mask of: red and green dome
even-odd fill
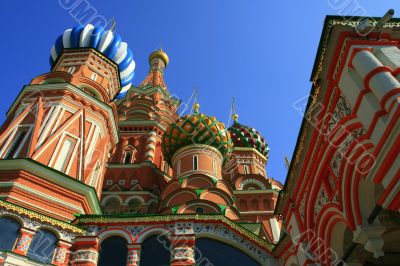
[[[260,152],[263,156],[267,157],[268,151],[269,151],[268,146],[265,140],[257,130],[253,128],[248,127],[238,123],[239,122],[235,122],[228,130],[230,132],[232,140],[234,147],[253,148]]]
[[[171,159],[176,151],[183,147],[194,144],[202,144],[211,146],[219,150],[223,156],[230,152],[232,145],[230,134],[225,128],[224,124],[220,122],[214,117],[195,112],[194,114],[184,116],[168,127],[163,136],[162,145],[162,149],[164,157],[171,164]]]

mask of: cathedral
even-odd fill
[[[6,119],[0,129],[0,265],[152,266],[171,265],[177,266],[192,265],[210,266],[231,265],[400,265],[400,124],[400,20],[394,18],[392,9],[383,18],[369,18],[328,16],[325,21],[311,79],[312,88],[309,97],[293,105],[304,117],[284,185],[270,177],[266,170],[269,148],[261,133],[233,112],[233,123],[227,126],[210,114],[204,114],[196,99],[190,113],[181,117],[177,112],[182,101],[172,96],[164,78],[170,60],[166,52],[160,49],[150,53],[148,74],[142,82],[134,83],[135,61],[129,46],[114,30],[88,24],[65,30],[55,41],[50,53],[51,71],[33,78],[21,91],[8,110]]]

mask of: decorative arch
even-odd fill
[[[195,200],[187,203],[180,207],[177,211],[177,213],[196,213],[196,209],[199,208],[206,208],[206,211],[203,213],[221,213],[221,211],[218,205],[212,202],[204,200]]]
[[[194,189],[207,188],[214,188],[215,186],[214,180],[210,177],[205,175],[195,175],[197,176],[192,176],[186,179],[182,182],[182,186],[183,188],[186,187]]]
[[[123,203],[123,201],[121,197],[117,195],[107,195],[109,196],[104,197],[101,202],[101,205],[104,206],[106,206],[104,205],[108,202],[107,201],[114,198],[118,200],[121,206]]]
[[[145,204],[145,202],[143,198],[143,197],[137,195],[133,195],[129,197],[125,200],[124,204],[127,205],[128,205],[129,202],[133,199],[137,199],[142,203],[140,204]]]
[[[10,213],[6,212],[4,213],[0,213],[0,219],[3,218],[7,218],[15,220],[21,227],[26,227],[26,224],[21,217],[13,213]]]
[[[183,204],[186,202],[197,199],[197,195],[196,192],[191,189],[187,188],[182,188],[184,189],[181,189],[175,193],[170,194],[164,201],[163,206],[167,207],[172,206]]]
[[[99,243],[100,243],[106,239],[113,236],[118,236],[124,238],[127,242],[129,244],[135,243],[134,242],[133,238],[130,232],[123,228],[108,228],[98,233]]]
[[[169,228],[163,227],[151,227],[149,228],[148,228],[139,233],[135,239],[135,243],[142,243],[148,238],[155,235],[163,235],[167,237],[168,240],[172,234],[172,233]]]

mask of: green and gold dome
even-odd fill
[[[165,160],[171,163],[171,159],[175,152],[186,146],[194,144],[199,144],[208,145],[213,147],[220,151],[223,156],[230,152],[232,145],[230,134],[225,128],[224,124],[217,120],[215,117],[206,115],[198,112],[199,105],[195,104],[194,108],[195,110],[193,114],[182,117],[168,127],[163,135],[162,144],[162,150]]]
[[[267,157],[269,150],[267,143],[260,133],[255,129],[241,124],[237,122],[238,117],[236,114],[233,116],[234,122],[233,124],[228,130],[230,133],[234,147],[250,148],[254,148],[264,156]]]

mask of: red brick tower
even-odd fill
[[[73,219],[75,213],[95,214],[100,212],[97,197],[101,195],[105,167],[111,150],[118,141],[116,119],[116,108],[112,100],[120,90],[119,70],[116,64],[92,48],[65,49],[58,57],[51,72],[35,78],[22,91],[7,113],[7,119],[2,128],[0,138],[0,158],[9,160],[1,160],[0,180],[8,184],[1,187],[2,197],[8,201],[46,214],[53,217],[65,220]]]
[[[224,166],[224,178],[229,181],[233,188],[236,199],[237,207],[240,213],[241,221],[249,224],[249,228],[258,227],[259,235],[273,243],[279,241],[280,230],[280,226],[274,216],[274,210],[279,192],[283,185],[271,178],[267,178],[265,167],[268,157],[269,148],[266,142],[259,132],[252,128],[238,123],[238,115],[234,113],[233,117],[234,123],[229,129],[233,143],[233,147],[231,155],[227,160]]]
[[[167,54],[161,50],[157,50],[149,56],[150,69],[147,78],[137,87],[131,87],[124,98],[116,102],[119,116],[118,131],[120,141],[113,153],[106,174],[103,196],[101,203],[105,213],[153,213],[157,210],[160,191],[171,178],[171,168],[163,157],[161,150],[161,137],[169,124],[176,120],[178,116],[176,110],[181,102],[170,95],[163,77],[165,68],[169,61]]]
[[[205,115],[198,112],[199,104],[194,104],[194,114],[183,117],[171,125],[167,130],[163,138],[163,151],[164,155],[173,167],[174,171],[173,175],[174,179],[170,181],[161,195],[162,202],[160,208],[163,213],[221,213],[233,220],[239,219],[239,214],[235,208],[236,204],[234,199],[233,192],[228,182],[222,178],[222,165],[224,161],[224,156],[229,153],[232,145],[229,133],[225,128],[223,124],[214,117]]]

